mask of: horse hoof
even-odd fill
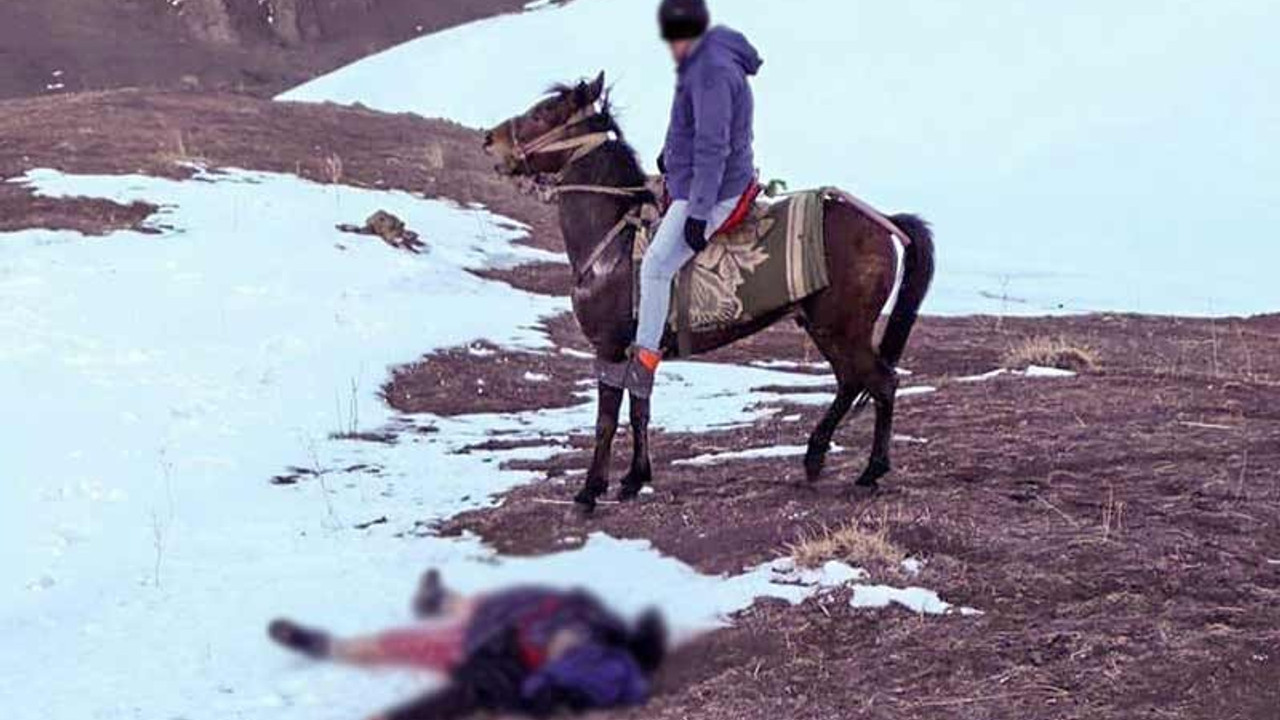
[[[620,490],[617,497],[618,501],[623,502],[631,501],[637,498],[642,492],[644,487],[652,482],[652,475],[650,470],[646,468],[641,470],[629,472],[622,480]]]
[[[824,468],[825,462],[824,458],[811,459],[806,457],[804,464],[806,482],[813,483],[818,481]]]
[[[607,493],[607,487],[603,488],[590,486],[586,486],[575,495],[574,502],[580,506],[589,514],[595,510],[599,498]]]
[[[820,477],[824,469],[828,450],[824,448],[820,449],[810,447],[805,456],[804,461],[804,467],[806,475],[806,480],[811,483],[816,482]]]
[[[877,459],[873,459],[855,484],[859,487],[868,488],[877,488],[879,479],[889,473],[891,469],[889,462],[885,460]]]

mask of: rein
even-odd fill
[[[575,283],[580,286],[609,248],[628,226],[632,227],[637,233],[645,230],[644,210],[646,206],[653,205],[651,190],[647,187],[620,187],[600,185],[559,185],[551,189],[551,196],[557,197],[567,194],[592,194],[623,198],[644,198],[630,208],[596,245],[581,266],[575,273]],[[570,166],[566,165],[562,172]]]

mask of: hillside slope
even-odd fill
[[[1280,305],[1268,268],[1280,262],[1280,250],[1255,229],[1280,224],[1280,207],[1272,198],[1280,146],[1272,142],[1277,114],[1269,79],[1280,75],[1280,55],[1267,29],[1280,22],[1280,5],[1264,0],[1174,6],[1155,0],[1126,3],[1080,0],[1067,12],[1052,4],[1031,5],[988,0],[944,7],[930,0],[889,3],[807,0],[803,8],[770,0],[723,0],[714,4],[716,20],[745,32],[765,59],[755,84],[757,160],[767,178],[782,177],[794,188],[836,184],[889,211],[917,211],[933,222],[938,239],[941,275],[926,311],[1024,313],[1113,310],[1200,315],[1265,313]],[[652,0],[580,0],[562,9],[509,16],[420,38],[292,90],[288,99],[345,102],[486,126],[524,110],[548,85],[606,71],[629,138],[650,168],[660,146],[672,89],[671,63],[656,34]],[[1206,252],[1215,245],[1249,255],[1250,263],[1236,263],[1231,252]],[[447,64],[454,70],[445,74],[418,71]]]
[[[520,10],[523,0],[264,0],[7,0],[0,4],[0,98],[121,87],[192,87],[270,94],[374,52],[423,34],[499,13]]]

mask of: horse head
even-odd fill
[[[487,132],[484,141],[485,151],[498,160],[496,171],[507,176],[534,176],[559,172],[581,154],[584,147],[608,134],[615,127],[607,111],[607,98],[605,90],[605,76],[602,71],[593,81],[583,80],[571,85],[558,85],[523,114],[507,119]]]

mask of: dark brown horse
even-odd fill
[[[654,200],[643,188],[647,179],[610,112],[602,74],[593,81],[558,87],[524,114],[503,122],[486,134],[485,149],[499,161],[497,169],[505,175],[549,179],[557,185],[561,228],[576,281],[572,296],[574,312],[601,365],[622,363],[634,335],[632,246],[635,231],[626,222],[640,204]],[[876,406],[875,435],[869,464],[856,484],[872,488],[890,469],[890,446],[897,378],[895,371],[933,276],[933,239],[926,223],[914,215],[895,215],[890,222],[909,236],[898,297],[878,348],[874,340],[875,325],[892,293],[898,269],[895,242],[885,224],[847,202],[831,199],[825,206],[825,232],[830,288],[748,324],[692,336],[693,353],[705,353],[756,333],[786,317],[795,316],[831,365],[838,383],[836,398],[809,438],[804,464],[810,481],[819,476],[835,430],[857,400],[860,408],[869,396]],[[604,381],[600,382],[594,458],[577,501],[590,509],[608,489],[611,448],[617,428],[624,390]],[[635,446],[629,473],[623,481],[620,499],[633,499],[652,477],[648,449],[649,400],[632,394],[629,411]],[[668,332],[663,349],[673,348],[676,339]]]

